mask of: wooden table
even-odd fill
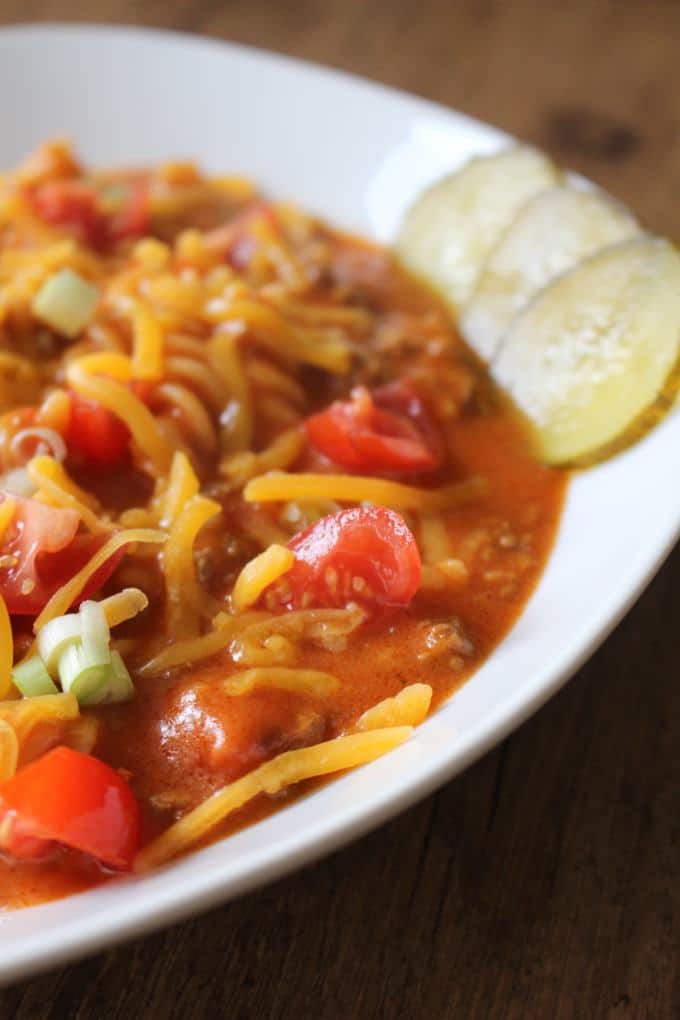
[[[558,697],[498,749],[433,797],[355,845],[284,881],[198,919],[0,993],[0,1017],[33,1020],[45,1018],[297,1018],[303,1020],[370,1018],[454,1018],[458,1020],[652,1018],[680,1017],[680,824],[680,689],[676,640],[680,555],[676,552],[641,601],[602,649]],[[346,68],[445,102],[537,143],[630,203],[649,227],[680,237],[680,208],[674,187],[680,166],[680,6],[665,2],[448,2],[444,0],[231,0],[162,0],[61,0],[0,0],[0,21],[54,18],[121,20],[209,33]]]

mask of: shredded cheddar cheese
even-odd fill
[[[49,392],[36,412],[36,425],[51,428],[60,433],[64,433],[68,427],[71,411],[71,403],[69,395],[63,389],[57,389]]]
[[[248,481],[244,491],[244,499],[249,502],[260,502],[296,500],[300,501],[330,499],[342,502],[370,503],[403,509],[432,511],[452,507],[479,497],[486,488],[485,479],[475,478],[436,489],[429,490],[389,480],[342,474],[292,474],[281,472],[272,472]]]
[[[90,531],[97,532],[111,529],[111,523],[103,519],[95,511],[97,504],[93,497],[78,486],[69,477],[61,463],[51,456],[41,455],[31,459],[27,466],[28,476],[35,482],[39,489],[37,496],[50,504],[76,510],[80,515],[83,522]]]
[[[14,517],[16,509],[16,501],[11,498],[6,498],[0,505],[0,543],[6,532]]]
[[[86,587],[89,581],[101,566],[121,548],[134,543],[164,543],[168,536],[163,532],[151,529],[127,529],[118,532],[108,539],[105,543],[78,572],[53,595],[34,622],[33,629],[35,635],[50,620],[65,613]]]
[[[80,708],[72,694],[59,694],[57,695],[40,695],[34,698],[19,698],[8,701],[0,701],[0,724],[4,723],[12,728],[16,738],[16,756],[13,767],[19,766],[45,753],[48,748],[57,744],[68,744],[72,725],[81,721]],[[96,736],[96,726],[90,724],[88,734],[84,728],[81,732],[75,732],[76,743],[84,743],[87,738]],[[92,745],[87,750],[92,751]]]
[[[294,326],[277,310],[244,294],[220,306],[212,315],[208,309],[208,315],[218,321],[244,321],[255,332],[263,346],[286,359],[313,365],[335,374],[344,375],[349,371],[351,363],[351,350],[347,343],[324,333],[304,326]]]
[[[289,570],[295,561],[295,557],[292,551],[280,545],[273,544],[246,564],[239,575],[234,586],[232,594],[232,606],[234,611],[238,613],[255,604],[264,590]]]
[[[14,729],[21,743],[29,732],[35,726],[45,721],[69,721],[75,719],[79,716],[79,708],[78,701],[72,693],[60,693],[0,702],[0,719],[9,723]]]
[[[320,697],[327,696],[339,687],[339,680],[330,674],[322,671],[281,667],[257,667],[229,676],[222,684],[222,688],[230,695],[243,695],[258,687],[272,687]]]
[[[343,736],[317,745],[286,752],[282,754],[220,790],[184,816],[139,852],[134,863],[134,870],[141,873],[159,865],[193,845],[229,815],[260,794],[265,793],[272,796],[281,790],[305,780],[353,768],[371,761],[392,750],[408,738],[412,731],[410,726],[400,726]]]
[[[238,347],[238,337],[226,334],[219,334],[212,339],[209,349],[213,367],[231,391],[232,399],[227,405],[222,417],[222,434],[223,448],[228,451],[244,450],[250,446],[254,427],[252,397],[248,380],[243,367],[243,363]]]
[[[153,314],[147,305],[141,301],[137,301],[134,307],[133,316],[134,348],[132,360],[132,368],[135,378],[156,381],[163,377],[163,350],[164,338],[163,331],[158,320]]]
[[[204,449],[211,455],[216,452],[218,444],[217,431],[209,413],[204,404],[189,387],[172,382],[163,382],[154,389],[155,405],[164,404],[171,408],[174,421],[180,421],[183,429],[193,443],[197,444]]]
[[[445,522],[441,517],[435,514],[421,514],[419,524],[419,543],[424,562],[431,563],[449,558],[452,554],[452,545]]]
[[[173,457],[166,488],[161,502],[160,523],[164,526],[168,526],[175,522],[183,506],[187,504],[199,491],[200,485],[190,461],[184,452],[178,450]]]
[[[135,588],[127,588],[103,600],[101,604],[109,628],[113,628],[134,617],[147,608],[149,601],[145,593]]]
[[[114,351],[102,351],[81,356],[70,363],[69,368],[76,365],[82,373],[90,375],[103,375],[121,382],[129,382],[133,377],[133,368],[130,358],[125,354]]]
[[[0,594],[0,700],[6,697],[12,685],[11,675],[13,663],[13,637],[10,619],[4,598]]]
[[[220,466],[220,472],[230,479],[242,484],[256,475],[274,470],[282,470],[289,467],[300,455],[305,445],[304,433],[298,426],[285,431],[274,439],[270,445],[258,453],[249,451],[236,453],[224,458]]]
[[[197,534],[209,520],[221,512],[220,504],[197,494],[186,503],[172,525],[162,556],[166,589],[166,610],[168,631],[177,639],[197,636],[202,609],[205,604],[205,598],[197,578],[194,560],[194,544]]]
[[[140,667],[140,674],[152,674],[164,672],[177,666],[195,663],[216,654],[224,649],[231,641],[239,624],[235,618],[226,617],[225,621],[207,634],[197,637],[174,642],[159,652]]]
[[[421,683],[417,683],[406,686],[396,696],[385,699],[367,710],[358,720],[355,727],[356,731],[366,731],[386,727],[407,725],[412,726],[417,726],[425,719],[429,710],[433,692],[429,685]]]

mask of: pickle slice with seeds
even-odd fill
[[[492,251],[483,269],[472,297],[463,311],[460,322],[462,334],[471,347],[486,361],[493,357],[513,319],[547,283],[571,268],[584,258],[605,247],[641,235],[641,228],[625,207],[602,193],[565,186],[538,193],[525,203]]]
[[[538,452],[550,464],[586,464],[611,454],[639,437],[671,402],[680,382],[680,255],[667,240],[643,237],[603,249],[551,283],[514,320],[492,365],[492,374],[536,426]]]
[[[421,195],[406,214],[397,243],[397,252],[406,266],[433,285],[456,308],[461,308],[469,298],[475,286],[479,272],[492,248],[524,202],[540,190],[550,188],[559,182],[559,173],[547,156],[530,147],[521,146],[508,149],[491,156],[474,158],[459,170],[436,183]]]

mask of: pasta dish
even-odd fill
[[[446,306],[384,249],[331,228],[295,206],[266,199],[246,180],[205,174],[192,163],[174,162],[143,170],[90,170],[62,142],[51,142],[0,181],[0,905],[15,906],[66,894],[132,871],[142,873],[260,817],[324,777],[369,762],[408,739],[412,729],[475,670],[516,620],[545,564],[558,521],[567,475],[536,458],[531,428],[458,335]]]

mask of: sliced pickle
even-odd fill
[[[525,310],[515,318],[492,365],[492,374],[534,423],[540,455],[550,464],[585,464],[607,456],[638,438],[671,404],[679,383],[678,358],[680,351],[680,255],[667,240],[645,237],[615,245],[590,257],[546,287]]]
[[[489,256],[470,300],[462,314],[460,324],[464,338],[483,359],[489,360],[494,356],[504,335],[514,318],[546,284],[601,248],[641,235],[641,229],[634,218],[623,206],[601,193],[566,187],[559,187],[537,194],[524,204]]]
[[[406,265],[437,288],[455,308],[461,308],[469,298],[475,286],[478,274],[491,249],[523,203],[538,191],[552,187],[559,182],[559,173],[547,156],[529,147],[514,147],[492,156],[474,158],[461,169],[436,183],[420,196],[406,214],[397,243],[397,251]]]

